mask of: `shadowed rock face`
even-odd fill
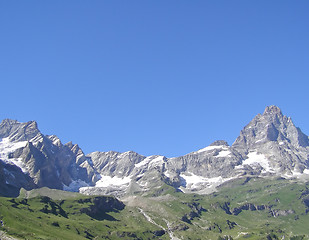
[[[299,176],[309,172],[309,138],[297,128],[289,117],[284,116],[279,108],[275,106],[268,106],[262,114],[258,114],[242,131],[231,147],[224,140],[216,141],[209,146],[176,158],[168,158],[158,155],[146,157],[131,151],[123,153],[113,152],[93,152],[86,156],[77,144],[70,142],[64,145],[56,135],[46,136],[39,131],[36,122],[32,121],[25,123],[20,123],[14,120],[4,119],[0,125],[0,157],[2,164],[0,169],[3,173],[0,182],[6,185],[6,190],[10,186],[30,188],[48,186],[46,187],[61,189],[66,185],[65,190],[73,191],[86,186],[91,186],[80,190],[88,194],[111,194],[119,196],[125,194],[133,194],[158,189],[165,184],[172,186],[185,192],[208,193],[224,182],[234,178],[245,176],[276,175],[286,177]],[[14,164],[16,170],[11,169]]]

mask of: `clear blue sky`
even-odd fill
[[[179,156],[206,146],[218,139],[225,139],[231,145],[243,127],[258,113],[262,113],[267,105],[278,105],[308,136],[309,132],[309,1],[261,0],[210,1],[204,0],[109,1],[99,0],[86,1],[70,0],[43,1],[39,0],[15,1],[0,1],[0,96],[1,100],[0,119],[11,118],[22,122],[36,120],[42,133],[58,135],[64,144],[69,141],[77,142],[85,152],[114,150],[121,152],[132,150],[144,155],[162,154],[170,157]]]

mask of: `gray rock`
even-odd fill
[[[209,146],[176,158],[168,158],[158,155],[146,157],[132,151],[121,153],[112,151],[106,152],[95,152],[85,155],[79,146],[70,142],[64,145],[56,135],[45,136],[39,130],[36,122],[32,121],[25,123],[20,123],[15,120],[5,119],[0,123],[0,184],[5,185],[5,191],[0,191],[1,195],[9,195],[9,186],[13,189],[23,188],[30,189],[36,187],[47,187],[74,191],[80,189],[81,192],[88,194],[109,194],[119,196],[127,194],[137,194],[152,191],[160,192],[166,184],[184,192],[207,193],[213,191],[221,184],[232,179],[245,176],[258,176],[262,177],[277,176],[288,178],[292,177],[309,176],[309,138],[297,128],[289,117],[284,116],[279,108],[275,106],[268,106],[262,114],[258,114],[242,131],[231,147],[223,140],[216,141]]]

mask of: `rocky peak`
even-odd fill
[[[264,115],[260,115],[260,121],[263,121],[265,124],[270,125],[275,125],[273,126],[278,127],[281,125],[285,127],[289,124],[292,123],[290,119],[282,114],[282,112],[280,108],[276,106],[267,106],[265,110],[263,114]]]
[[[270,105],[272,106],[267,106],[265,109],[265,110],[263,114],[264,116],[269,115],[278,115],[282,116],[282,113],[280,108],[274,105]]]
[[[291,119],[283,115],[279,107],[275,106],[267,106],[263,114],[259,114],[241,131],[240,135],[236,140],[233,145],[234,147],[238,147],[247,149],[268,142],[274,142],[281,143],[285,142],[292,145],[296,147],[302,146],[303,147],[309,146],[309,141],[307,136],[301,132],[299,128],[296,128]]]
[[[16,120],[8,119],[4,119],[1,123],[0,125],[1,127],[10,126],[17,124],[21,124]]]
[[[21,123],[15,120],[7,119],[6,119],[1,122],[0,127],[0,138],[4,138],[9,137],[11,141],[17,142],[18,141],[29,141],[40,133],[36,122],[34,121],[30,121],[25,123]]]
[[[229,146],[227,142],[224,140],[218,140],[216,141],[209,145],[212,146]]]
[[[17,120],[5,119],[0,123],[0,138],[4,138],[9,136],[13,129],[16,129],[21,123],[20,124]]]
[[[45,136],[50,140],[51,140],[52,144],[56,146],[61,147],[62,145],[61,140],[55,135],[47,135],[49,136]]]

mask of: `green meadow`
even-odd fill
[[[0,198],[0,219],[4,222],[0,230],[17,239],[173,239],[211,239],[215,240],[226,239],[293,239],[309,239],[309,183],[300,182],[278,178],[271,179],[255,178],[244,178],[227,183],[220,187],[218,191],[209,195],[184,194],[167,185],[146,194],[127,196],[120,201],[113,197],[107,196],[88,196],[44,188],[27,192],[22,190],[19,198]]]

